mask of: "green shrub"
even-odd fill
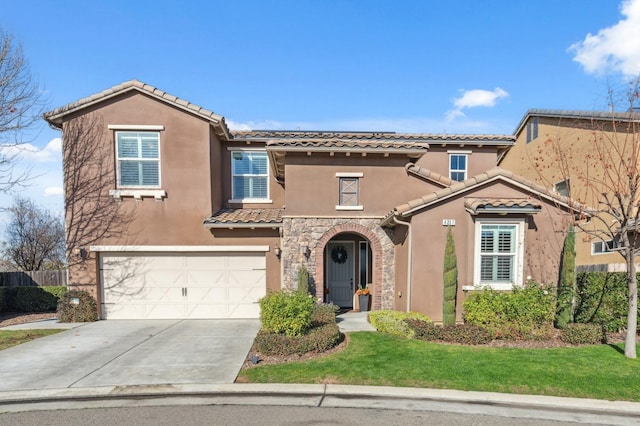
[[[63,295],[58,302],[57,317],[59,322],[67,323],[68,322],[90,322],[98,320],[98,313],[96,301],[88,292],[80,290],[70,290]]]
[[[455,324],[451,325],[445,325],[441,327],[440,336],[441,334],[440,340],[450,343],[455,343],[469,345],[476,345],[489,343],[492,339],[491,334],[485,329],[479,326],[468,324]]]
[[[263,329],[259,331],[254,341],[255,349],[265,355],[276,355],[283,356],[295,354],[303,354],[311,352],[319,353],[324,352],[334,347],[339,343],[343,337],[336,324],[325,324],[309,330],[308,334],[297,336],[287,336],[282,334],[269,332]]]
[[[339,310],[338,306],[334,304],[327,304],[323,303],[321,304],[315,304],[312,311],[311,318],[312,326],[319,326],[317,325],[336,323],[336,315]]]
[[[408,326],[413,330],[414,334],[414,338],[421,340],[430,341],[434,341],[441,340],[442,334],[442,328],[436,325],[429,321],[414,319],[410,318],[405,320]]]
[[[303,264],[298,271],[298,288],[297,286],[298,292],[305,294],[309,294],[309,272],[306,266]]]
[[[575,323],[589,323],[600,324],[609,332],[616,332],[626,328],[626,321],[628,309],[628,302],[627,298],[628,292],[625,273],[589,272],[589,273],[578,273],[576,285],[577,289],[574,319]]]
[[[1,313],[8,310],[8,309],[9,287],[0,287],[0,313]]]
[[[311,325],[311,316],[314,306],[314,299],[308,294],[304,294],[299,292],[283,290],[271,292],[264,297],[260,299],[261,317],[262,328],[273,333],[282,333],[288,336],[299,336],[305,333]]]
[[[604,343],[606,340],[602,326],[595,324],[577,324],[568,324],[561,332],[560,338],[563,342],[575,345],[584,344],[595,344]]]
[[[410,338],[414,338],[415,334],[414,332],[405,321],[407,319],[419,319],[425,321],[430,321],[430,319],[424,314],[413,312],[406,312],[386,310],[382,310],[378,311],[374,311],[369,313],[368,317],[369,321],[377,331],[397,335],[404,336]]]
[[[510,292],[501,292],[490,289],[485,289],[470,296],[464,301],[464,317],[465,323],[480,326],[488,330],[491,335],[496,338],[529,339],[543,338],[543,336],[547,336],[553,323],[555,311],[555,298],[553,290],[535,283],[530,283],[522,288],[515,288]]]
[[[22,312],[40,312],[55,311],[57,306],[58,298],[50,292],[44,291],[45,287],[29,286],[22,286],[18,287],[14,287],[15,291],[11,303],[10,309]]]
[[[571,225],[565,238],[563,250],[561,258],[560,277],[557,289],[557,302],[555,318],[555,326],[561,329],[573,321],[573,302],[576,282],[575,269],[575,234],[573,225]]]
[[[443,271],[444,269],[443,280],[444,285],[443,294],[443,322],[445,325],[450,324],[455,324],[456,320],[456,309],[457,287],[458,282],[457,273],[457,260],[454,241],[450,225],[447,231]]]

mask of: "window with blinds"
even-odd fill
[[[118,187],[137,187],[156,188],[160,186],[160,166],[159,143],[159,132],[116,132],[116,147],[118,178]]]
[[[268,161],[266,152],[242,151],[232,151],[232,191],[234,200],[264,200],[269,198],[268,189]]]
[[[480,251],[480,279],[481,283],[514,283],[514,269],[516,254],[516,245],[517,225],[486,224],[481,226]]]

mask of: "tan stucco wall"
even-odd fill
[[[102,125],[101,146],[106,146],[111,153],[109,160],[114,179],[116,173],[114,160],[115,150],[115,130],[108,130],[108,125],[163,125],[165,129],[160,131],[161,188],[168,194],[162,202],[147,197],[141,200],[126,197],[119,201],[111,199],[108,193],[115,185],[96,188],[108,201],[119,208],[127,219],[121,232],[102,238],[89,240],[91,245],[269,245],[270,250],[279,243],[278,230],[272,230],[269,234],[243,235],[239,237],[216,238],[203,224],[204,219],[225,205],[228,190],[223,186],[229,183],[229,154],[213,132],[209,122],[144,95],[136,93],[122,95],[85,110],[71,120],[92,114],[100,118]],[[97,275],[94,255],[79,266],[70,261],[70,282],[95,285]],[[269,274],[267,278],[268,287],[275,288],[279,285],[280,267],[273,267],[278,260],[271,252],[266,255]],[[69,123],[63,123],[63,142],[65,137],[65,129],[69,129]]]
[[[595,186],[587,187],[584,181],[576,177],[576,171],[584,175],[589,174],[591,183],[601,173],[602,163],[598,160],[594,144],[599,140],[609,145],[616,137],[622,140],[625,136],[623,124],[617,130],[617,134],[611,131],[610,123],[604,122],[593,123],[589,120],[563,119],[547,117],[538,117],[538,137],[527,144],[526,123],[517,137],[516,141],[499,165],[552,190],[554,184],[569,177],[571,184],[571,197],[590,206],[598,206],[600,195],[604,191],[602,187]],[[617,253],[591,255],[591,245],[595,238],[578,229],[576,241],[576,265],[591,265],[623,262],[623,258]],[[597,221],[593,220],[591,224],[585,225],[587,229],[594,229]],[[564,160],[560,161],[557,152],[564,153]]]
[[[387,157],[380,155],[368,155],[364,157],[354,154],[348,157],[341,153],[337,153],[333,156],[322,153],[315,153],[311,155],[288,153],[286,159],[286,216],[329,217],[382,217],[398,205],[425,194],[436,188],[433,184],[412,176],[408,176],[405,167],[409,160],[406,156],[394,155]],[[359,186],[359,202],[363,210],[344,211],[335,209],[339,202],[339,179],[335,173],[363,173]]]
[[[504,197],[521,198],[529,195],[514,187],[503,183],[496,183],[464,194],[428,209],[413,216],[412,221],[413,240],[411,309],[429,315],[433,321],[442,321],[443,283],[443,266],[447,227],[442,225],[442,219],[455,219],[456,225],[452,228],[456,247],[458,274],[458,283],[457,314],[458,320],[462,320],[462,303],[468,293],[461,288],[466,285],[473,285],[475,226],[476,217],[470,215],[464,208],[465,198]],[[526,227],[524,245],[523,278],[530,276],[533,280],[543,283],[557,283],[558,268],[568,217],[552,204],[543,202],[542,211],[526,219]],[[497,217],[506,220],[524,216],[510,215]]]

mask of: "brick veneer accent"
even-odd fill
[[[357,223],[345,223],[334,226],[330,229],[321,237],[316,246],[315,251],[316,266],[315,275],[317,283],[324,283],[324,271],[325,262],[324,257],[325,247],[330,240],[337,235],[343,233],[356,233],[368,239],[372,253],[372,289],[370,289],[373,298],[372,309],[381,309],[382,273],[382,265],[383,261],[382,252],[382,245],[376,235],[369,229]],[[318,285],[316,288],[316,296],[324,301],[324,285]]]

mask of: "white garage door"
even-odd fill
[[[259,318],[258,299],[266,294],[265,265],[264,253],[145,253],[101,252],[101,279],[103,295],[103,319],[166,319]]]

